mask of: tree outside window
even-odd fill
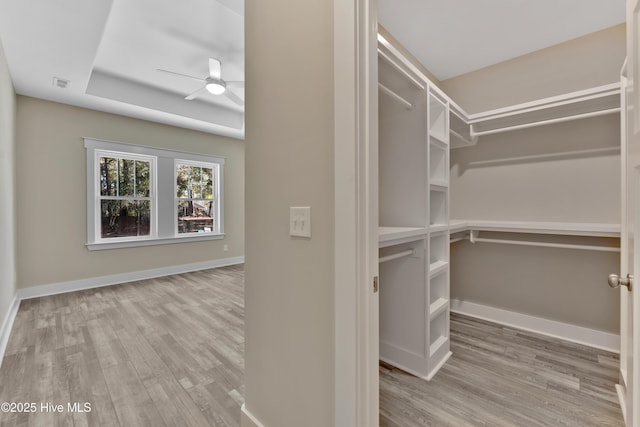
[[[99,155],[99,181],[100,193],[99,197],[100,221],[100,235],[102,239],[128,237],[149,236],[151,232],[151,208],[152,204],[150,179],[151,175],[151,160],[121,157],[115,153]]]
[[[217,209],[216,202],[216,186],[215,179],[216,165],[210,164],[177,162],[176,167],[177,205],[177,234],[194,233],[217,233],[215,213]]]

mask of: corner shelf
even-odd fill
[[[428,228],[420,227],[379,227],[378,236],[379,247],[391,246],[401,242],[414,240],[425,237],[428,233]]]

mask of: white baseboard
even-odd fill
[[[241,427],[265,427],[254,415],[249,412],[244,402],[241,408]]]
[[[0,366],[1,366],[8,343],[14,321],[16,317],[20,303],[20,300],[16,294],[7,312],[0,329]]]
[[[58,294],[100,287],[165,276],[233,265],[244,263],[244,256],[228,258],[182,265],[163,267],[154,269],[83,279],[36,286],[27,288],[19,289],[17,296],[19,300],[28,299]]]
[[[619,335],[538,317],[460,300],[451,300],[451,311],[457,313],[532,332],[616,353],[620,352],[620,339]]]
[[[615,387],[616,391],[619,401],[625,424],[626,426],[627,421],[627,417],[626,396],[626,391],[625,387],[619,384],[616,384]]]

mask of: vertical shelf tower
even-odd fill
[[[429,381],[451,355],[449,342],[449,176],[450,100],[392,46],[379,38],[379,202],[380,234],[379,245],[380,275],[380,359]]]
[[[429,377],[433,376],[450,355],[449,334],[450,295],[449,284],[449,183],[449,101],[437,93],[433,87],[429,87],[427,93],[428,150],[429,226],[428,240],[429,244],[429,266],[427,279],[428,285],[427,298],[429,349],[429,362],[430,370]]]

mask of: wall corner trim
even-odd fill
[[[464,315],[543,335],[619,354],[620,348],[620,339],[619,335],[543,318],[492,307],[471,302],[454,299],[451,303],[451,311]]]
[[[244,402],[241,407],[241,427],[267,427],[259,421],[253,414],[251,414],[247,408]]]
[[[0,366],[1,366],[8,343],[14,321],[17,315],[20,304],[20,300],[17,294],[14,297],[14,298],[4,319],[0,329]]]
[[[21,300],[35,298],[52,295],[100,287],[113,285],[171,275],[227,266],[240,264],[244,263],[244,256],[234,257],[180,265],[163,267],[159,268],[97,277],[42,285],[26,288],[18,289],[17,298]]]

